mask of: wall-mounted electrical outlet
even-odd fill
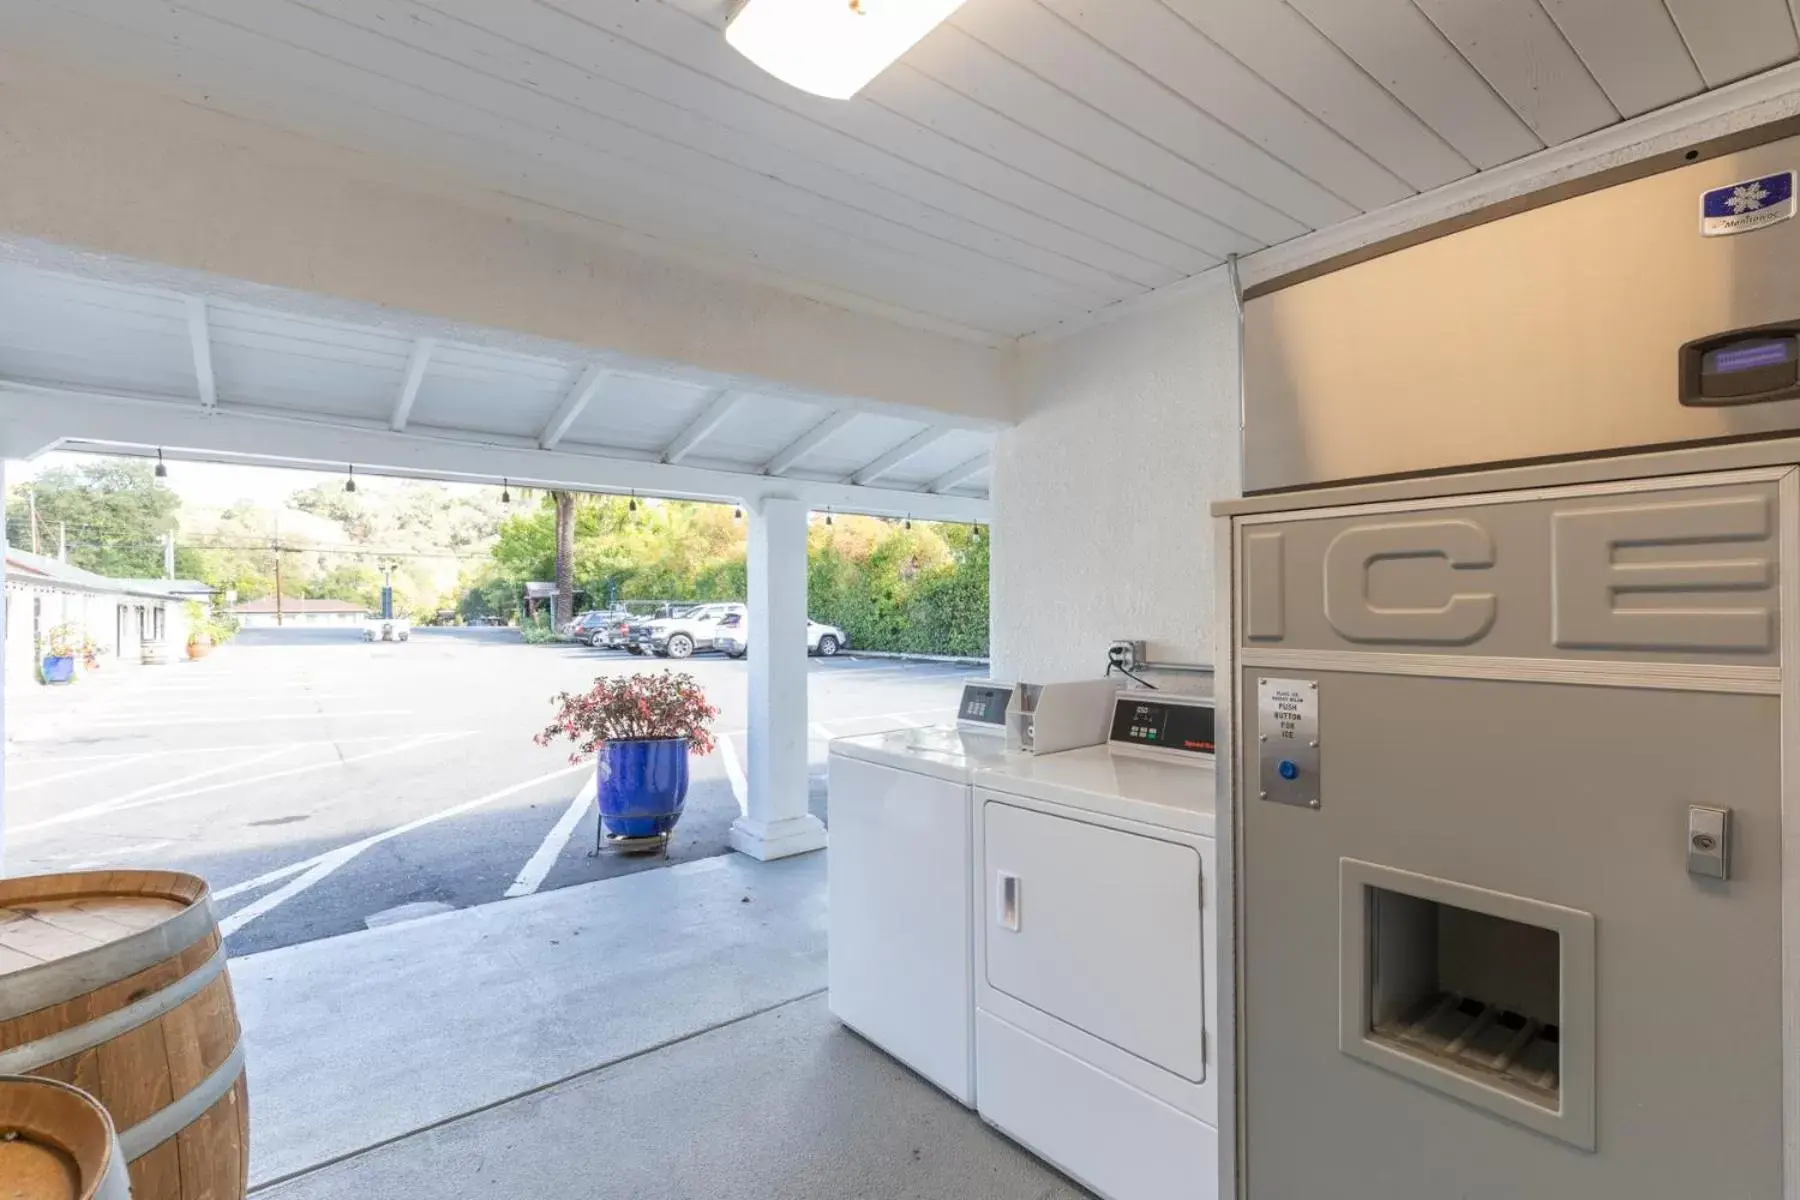
[[[1134,671],[1140,663],[1147,661],[1145,650],[1145,642],[1133,640],[1115,640],[1109,644],[1108,651],[1109,666],[1124,671]]]

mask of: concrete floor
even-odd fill
[[[983,1198],[987,1200],[1071,1200],[1084,1194],[830,1017],[826,1007],[825,854],[764,864],[732,855],[448,913],[232,960],[250,1062],[253,1190],[270,1200],[362,1200],[367,1197],[721,1199]]]
[[[527,1097],[430,1129],[258,1193],[265,1200],[363,1200],[368,1197],[430,1196],[435,1200],[521,1200],[526,1197],[637,1200],[1076,1200],[1086,1194],[986,1127],[976,1117],[832,1020],[823,995],[814,995],[601,1069]]]

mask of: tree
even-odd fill
[[[556,490],[549,494],[554,505],[555,527],[555,559],[554,566],[556,589],[553,611],[553,624],[559,628],[573,619],[575,562],[576,496],[570,491]]]
[[[20,547],[33,546],[30,493],[35,493],[39,550],[53,556],[57,553],[59,536],[66,528],[70,564],[114,578],[159,577],[163,574],[163,537],[175,530],[180,498],[157,483],[151,463],[135,459],[98,459],[77,465],[50,469],[31,483],[10,491],[6,511],[9,544]]]

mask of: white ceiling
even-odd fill
[[[53,395],[120,397],[182,413],[235,413],[339,429],[378,430],[480,446],[551,450],[603,460],[673,464],[734,474],[852,485],[856,495],[880,491],[889,508],[912,494],[986,498],[992,424],[930,411],[856,405],[831,398],[748,389],[695,372],[659,374],[601,359],[577,347],[544,342],[541,355],[501,349],[451,337],[417,337],[377,323],[357,324],[203,297],[0,264],[0,392],[9,384]]]
[[[1800,42],[1787,0],[973,0],[851,103],[813,99],[764,75],[725,46],[720,0],[0,0],[0,38],[12,47],[124,66],[200,103],[298,130],[700,254],[713,255],[996,344],[1204,271],[1226,255],[1281,242],[1796,58]]]

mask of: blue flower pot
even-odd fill
[[[51,684],[60,684],[67,683],[73,678],[74,660],[73,656],[46,656],[43,661],[42,668],[45,681]]]
[[[618,838],[641,838],[665,835],[675,826],[682,812],[689,781],[689,741],[682,739],[608,741],[597,760],[597,799],[604,832]]]

